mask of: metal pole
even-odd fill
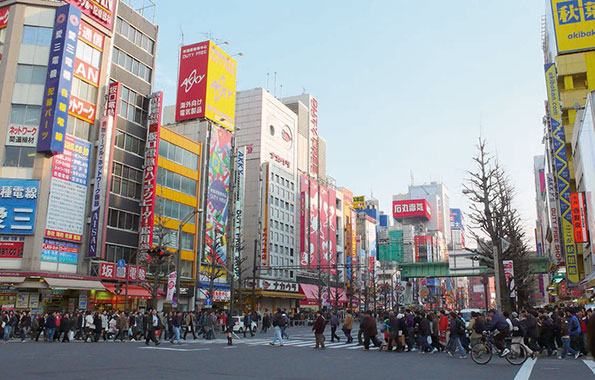
[[[256,281],[257,259],[257,249],[258,241],[256,238],[254,241],[253,263],[252,289],[251,306],[251,310],[253,313],[256,309],[255,308],[256,303],[255,302],[255,293]]]
[[[498,311],[501,311],[501,300],[500,277],[500,267],[499,252],[499,248],[498,244],[494,244],[493,249],[494,266],[495,278],[495,282],[496,304],[495,306]]]
[[[176,308],[180,308],[180,281],[181,273],[180,269],[181,263],[181,245],[182,237],[181,239],[183,225],[181,220],[178,226],[177,237],[177,243],[176,268],[176,292],[175,290],[176,298]]]
[[[199,194],[199,210],[205,210],[206,199],[208,188],[208,172],[210,152],[210,121],[207,121],[206,136],[206,141],[205,145],[201,145],[201,156],[202,162],[200,176],[200,183],[202,188]],[[198,298],[200,283],[200,275],[202,268],[204,252],[204,238],[206,226],[206,213],[201,211],[199,222],[198,235],[199,233],[197,252],[198,258],[195,279],[195,292],[194,296],[195,300],[195,305],[198,304]]]

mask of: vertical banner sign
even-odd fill
[[[229,209],[230,163],[231,165],[231,133],[223,129],[216,126],[212,126],[210,142],[208,176],[208,182],[206,200],[206,217],[205,246],[206,262],[209,263],[214,259],[216,263],[225,265],[227,261],[226,253],[227,239],[226,233]]]
[[[167,291],[166,296],[166,302],[170,302],[174,299],[173,298],[175,292],[176,282],[177,273],[174,271],[168,275]]]
[[[562,255],[562,250],[560,238],[559,217],[558,209],[557,192],[554,179],[551,174],[547,174],[547,188],[549,211],[550,223],[552,232],[551,253],[551,257],[557,266],[564,264],[564,259]]]
[[[584,193],[580,192],[578,193],[571,193],[570,197],[571,201],[571,211],[573,223],[573,229],[575,238],[575,242],[580,243],[584,243],[588,242],[588,237],[586,221],[585,206],[585,202]]]
[[[351,214],[351,219],[352,223],[351,234],[352,245],[351,246],[352,252],[351,250],[351,255],[354,261],[354,264],[357,259],[357,236],[356,221],[357,215],[355,210],[352,209],[350,210]],[[356,271],[354,267],[354,276],[356,275]]]
[[[517,293],[513,290],[514,288],[514,268],[513,261],[511,260],[503,260],[502,262],[505,278],[510,290],[511,290],[510,297],[515,297]]]
[[[86,208],[89,163],[91,143],[66,134],[63,152],[53,157],[47,218],[46,223],[45,237],[53,239],[81,243],[85,227],[85,216]]]
[[[309,235],[310,244],[309,245],[309,259],[310,261],[309,268],[317,268],[319,257],[319,207],[318,182],[311,180],[310,183],[310,212]]]
[[[155,193],[160,133],[163,93],[160,91],[150,95],[147,137],[145,151],[145,163],[143,179],[143,186],[141,204],[140,228],[139,239],[139,250],[144,251],[151,249],[153,234]]]
[[[302,174],[300,176],[300,245],[300,268],[308,268],[309,265],[308,248],[309,245],[307,240],[308,236],[307,232],[308,230],[308,223],[309,219],[306,217],[307,213],[308,187],[308,179],[306,175]]]
[[[558,197],[560,213],[563,245],[565,257],[566,273],[566,277],[569,287],[574,287],[578,286],[580,280],[579,275],[578,262],[572,220],[570,200],[569,172],[567,156],[565,145],[566,141],[564,129],[562,123],[562,113],[559,96],[556,68],[553,62],[545,65],[546,84],[548,91],[548,98],[550,121],[550,127],[552,131],[552,135],[554,151],[554,160],[558,189]]]
[[[88,257],[103,257],[101,247],[98,248],[100,215],[101,204],[104,204],[107,190],[106,181],[108,174],[111,170],[108,163],[111,156],[112,139],[114,128],[115,119],[117,114],[117,108],[119,92],[119,82],[111,82],[108,88],[108,98],[106,110],[106,115],[101,118],[99,137],[97,147],[97,154],[95,180],[93,195],[93,200],[90,219],[88,253]]]
[[[0,29],[6,28],[8,24],[8,21],[10,13],[10,7],[7,7],[0,9]],[[4,48],[4,45],[0,45],[0,62],[2,61],[2,57]]]
[[[263,166],[263,170],[264,186],[263,192],[264,196],[262,197],[263,201],[262,224],[262,230],[261,237],[262,235],[261,246],[261,265],[264,267],[269,266],[268,251],[268,235],[269,205],[268,206],[269,198],[269,176],[270,174],[269,163],[265,163]]]
[[[336,207],[336,190],[328,188],[328,229],[329,259],[330,271],[332,275],[336,274],[337,270],[337,240]]]
[[[237,149],[236,158],[236,165],[235,188],[234,192],[235,196],[235,217],[234,240],[234,267],[237,271],[241,269],[236,267],[237,261],[240,257],[241,253],[242,237],[243,218],[245,175],[245,168],[246,146]]]
[[[320,236],[319,243],[319,251],[320,255],[318,264],[327,271],[326,267],[329,265],[329,245],[328,230],[329,226],[328,209],[329,208],[328,201],[328,188],[327,188],[319,184],[319,232]]]
[[[318,103],[316,98],[312,97],[310,101],[310,107],[309,111],[310,115],[309,126],[309,149],[310,153],[309,158],[309,172],[311,176],[318,177],[318,157],[319,153],[318,134],[318,108],[317,110]]]
[[[52,35],[46,80],[43,96],[37,151],[51,156],[63,153],[65,141],[66,123],[67,119],[74,64],[81,14],[80,9],[67,4],[57,8]]]

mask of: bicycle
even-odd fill
[[[494,351],[500,356],[502,352],[495,346],[493,333],[489,332],[484,332],[484,337],[481,342],[475,343],[471,349],[471,358],[476,364],[483,365],[487,364],[492,358]],[[511,343],[508,338],[505,341],[505,347],[509,352],[504,357],[511,365],[521,365],[526,361],[529,356],[525,347],[519,343]]]

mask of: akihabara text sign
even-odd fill
[[[149,116],[149,126],[147,136],[145,152],[145,165],[143,179],[143,187],[141,203],[140,229],[139,240],[139,250],[149,250],[152,244],[154,217],[154,209],[158,154],[160,133],[162,102],[163,96],[163,92],[157,92],[150,95]]]
[[[585,200],[584,193],[581,192],[577,193],[570,193],[571,207],[571,212],[573,223],[573,227],[575,239],[575,242],[580,243],[584,243],[588,242],[588,236],[586,218],[586,213]]]
[[[63,0],[81,9],[83,13],[103,26],[112,32],[115,10],[116,10],[117,0]]]
[[[416,199],[412,200],[393,201],[393,217],[398,219],[407,218],[423,217],[429,220],[431,216],[430,206],[427,200],[423,199]]]
[[[52,35],[46,80],[42,101],[42,107],[39,136],[36,151],[50,155],[61,154],[64,150],[65,136],[74,64],[81,13],[79,9],[70,5],[64,5],[56,9],[56,13]]]
[[[180,121],[199,118],[207,118],[233,132],[235,122],[235,94],[237,62],[211,41],[207,41],[181,47],[176,106],[176,121]]]
[[[38,196],[39,184],[39,180],[29,180],[0,178],[0,234],[9,234],[32,235],[34,231],[35,218]]]

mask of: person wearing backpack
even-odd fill
[[[483,331],[485,331],[485,321],[480,313],[472,312],[471,315],[471,320],[466,328],[470,330],[470,341],[471,341],[470,345],[471,347],[480,341],[483,336]]]
[[[453,357],[458,347],[459,352],[461,360],[467,358],[467,354],[461,342],[461,336],[465,334],[464,325],[455,312],[450,312],[450,321],[449,325],[450,331],[450,347],[448,348],[448,352],[449,356]]]
[[[582,347],[582,341],[581,328],[580,323],[576,315],[576,309],[568,309],[567,312],[568,322],[569,326],[568,326],[570,342],[571,347],[576,351],[577,351],[582,355],[581,351]]]

